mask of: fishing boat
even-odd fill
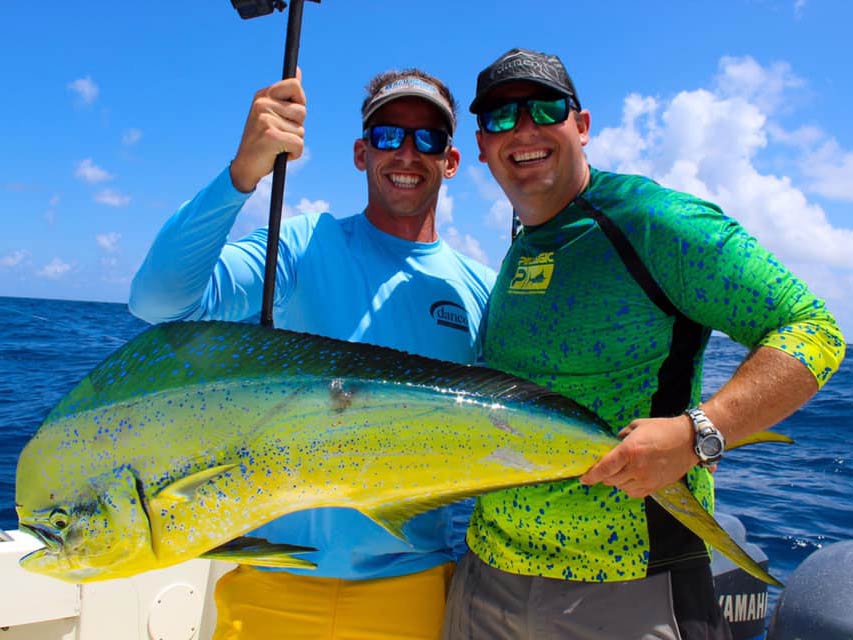
[[[213,588],[218,578],[235,565],[226,562],[195,559],[166,569],[151,571],[129,578],[76,585],[25,571],[17,563],[22,556],[40,547],[41,543],[26,533],[15,530],[0,533],[0,640],[210,640],[215,622]],[[734,640],[851,640],[853,634],[853,540],[834,543],[813,553],[795,570],[777,601],[773,612],[768,611],[767,585],[746,573],[720,554],[714,554],[712,564],[718,601],[732,629]],[[758,546],[747,542],[746,530],[740,520],[730,514],[718,513],[717,519],[735,540],[766,569],[769,559]]]

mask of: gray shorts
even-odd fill
[[[661,573],[642,580],[604,583],[586,583],[511,574],[490,567],[470,551],[458,565],[449,592],[442,635],[443,640],[681,640],[675,617],[669,573]]]

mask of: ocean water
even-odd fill
[[[758,445],[729,452],[716,474],[718,508],[739,518],[747,528],[749,542],[759,545],[769,558],[771,572],[784,582],[793,570],[812,552],[832,542],[853,538],[853,458],[850,447],[853,424],[853,355],[822,391],[802,408],[775,428],[797,440],[793,446],[773,444]],[[148,325],[130,315],[124,305],[87,302],[42,300],[0,297],[0,435],[0,529],[14,529],[18,525],[14,508],[15,471],[18,454],[54,405],[105,357]],[[724,336],[713,335],[705,363],[705,396],[716,390],[729,377],[747,351]],[[770,587],[770,610],[779,593]]]

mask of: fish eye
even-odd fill
[[[70,519],[69,515],[63,509],[54,509],[49,516],[49,520],[52,526],[59,530],[63,530],[68,526]]]

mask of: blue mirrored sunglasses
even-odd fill
[[[532,120],[536,125],[543,126],[564,122],[568,117],[571,107],[574,103],[570,103],[569,98],[562,97],[557,99],[550,99],[528,98],[507,100],[491,109],[485,110],[477,115],[478,123],[481,129],[493,133],[509,131],[516,127],[522,107],[527,110]]]
[[[407,135],[412,135],[417,150],[424,154],[438,154],[444,152],[450,143],[451,137],[445,130],[428,128],[408,128],[391,125],[375,125],[365,129],[363,135],[364,139],[368,140],[373,147],[379,150],[396,150],[401,147]]]

